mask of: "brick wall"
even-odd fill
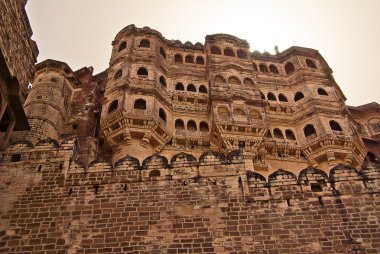
[[[243,162],[239,157],[229,160],[212,153],[202,156],[200,163],[187,156],[178,156],[169,164],[166,158],[155,155],[141,162],[129,156],[114,166],[104,162],[93,163],[87,170],[72,162],[76,155],[74,140],[58,145],[51,141],[44,141],[31,148],[29,144],[16,144],[1,154],[2,160],[0,164],[1,180],[0,253],[378,253],[380,249],[379,207],[380,171],[379,165],[370,164],[359,172],[355,169],[340,165],[327,172],[311,168],[304,169],[298,176],[285,170],[279,170],[265,178],[256,172],[246,171]],[[21,154],[20,160],[11,162],[16,159],[15,154]]]

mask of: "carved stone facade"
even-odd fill
[[[9,253],[343,253],[380,253],[380,217],[379,213],[380,167],[379,161],[380,107],[376,102],[355,108],[345,105],[345,97],[333,78],[331,69],[316,49],[293,47],[275,55],[250,52],[248,42],[230,35],[218,34],[206,36],[205,44],[168,40],[155,30],[129,25],[115,36],[109,69],[94,76],[91,66],[74,71],[65,63],[49,59],[38,64],[24,107],[31,130],[16,132],[11,145],[0,154],[0,198],[3,204],[0,210],[0,252]]]

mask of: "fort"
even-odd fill
[[[38,53],[24,9],[25,0],[9,0],[10,5],[0,2],[1,26],[0,131],[0,253],[70,254],[92,253],[380,253],[380,105],[375,102],[356,107],[345,105],[346,98],[333,77],[331,68],[317,50],[295,46],[275,54],[251,52],[248,41],[226,34],[206,35],[204,44],[167,39],[159,32],[147,27],[140,28],[130,25],[122,29],[113,40],[109,68],[95,75],[92,66],[73,71],[67,63],[49,59],[34,65]]]

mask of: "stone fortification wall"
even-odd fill
[[[267,176],[246,170],[242,156],[236,153],[227,158],[217,153],[204,153],[198,161],[192,156],[182,153],[169,159],[155,154],[141,162],[131,157],[126,157],[113,166],[104,162],[95,162],[86,170],[75,163],[76,151],[75,141],[67,141],[60,145],[52,140],[38,142],[33,148],[30,143],[17,144],[1,154],[2,160],[0,164],[1,180],[0,252],[5,253],[378,253],[380,249],[379,207],[380,171],[379,165],[369,163],[360,171],[340,164],[328,172],[308,167],[297,175],[285,170],[279,170]]]

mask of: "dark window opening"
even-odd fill
[[[207,93],[208,92],[206,87],[204,85],[200,85],[199,90],[200,93]]]
[[[305,137],[312,136],[310,135],[316,134],[316,131],[313,125],[311,124],[309,124],[305,126],[304,129],[304,133]]]
[[[209,127],[207,123],[202,121],[200,124],[200,131],[203,132],[208,132],[209,131]]]
[[[275,101],[276,101],[276,98],[274,94],[270,92],[267,94],[267,96],[268,100]]]
[[[204,63],[204,58],[200,56],[197,56],[196,59],[196,64],[200,64],[203,65]]]
[[[11,162],[17,162],[21,160],[21,154],[13,154],[11,157]]]
[[[176,90],[184,91],[184,85],[181,83],[177,83],[175,87],[175,91]]]
[[[367,161],[375,163],[379,163],[379,161],[377,157],[371,152],[368,152],[365,159]]]
[[[128,185],[126,184],[124,184],[123,189],[125,193],[128,189]]]
[[[166,60],[166,53],[164,49],[162,48],[164,47],[160,47],[160,52],[161,56],[165,58]]]
[[[269,67],[270,72],[278,74],[278,72],[279,74],[278,69],[275,65],[271,64]]]
[[[140,43],[139,47],[148,48],[150,48],[150,41],[146,39],[144,39],[140,41]]]
[[[77,130],[78,126],[78,124],[73,124],[72,127],[73,130]]]
[[[278,96],[279,100],[279,101],[286,102],[288,102],[288,100],[286,96],[282,94],[279,94],[279,98]]]
[[[276,127],[273,131],[274,137],[278,139],[284,139],[284,138],[283,134],[281,130],[277,128]]]
[[[176,54],[174,58],[175,62],[178,63],[182,63],[183,62],[183,58],[182,55],[178,54]]]
[[[185,58],[185,63],[194,63],[194,59],[193,56],[187,55]]]
[[[146,108],[146,101],[143,99],[137,99],[134,104],[134,109],[138,109],[145,110]]]
[[[257,71],[258,69],[256,63],[252,62],[252,66],[254,71]]]
[[[224,54],[225,56],[229,56],[234,57],[235,55],[234,51],[230,48],[226,48],[225,50],[224,48]]]
[[[120,45],[118,51],[119,52],[125,49],[127,44],[126,41],[123,41]]]
[[[328,93],[322,88],[318,88],[317,92],[318,92],[319,95],[328,96]]]
[[[58,79],[54,77],[52,77],[51,80],[52,82],[57,83],[58,81]]]
[[[260,64],[259,67],[260,71],[263,72],[268,72],[267,66],[263,64]]]
[[[148,72],[146,68],[142,67],[140,67],[137,72],[138,75],[144,76],[148,76]]]
[[[310,59],[306,59],[306,63],[309,68],[317,68],[314,62],[315,61],[313,61]]]
[[[62,170],[63,168],[63,163],[60,163],[59,165],[59,169]]]
[[[304,97],[303,93],[299,92],[298,91],[295,95],[294,100],[295,102],[301,100],[303,97],[304,99]]]
[[[175,129],[180,130],[181,130],[185,129],[184,125],[184,121],[180,119],[176,119],[175,124]]]
[[[295,68],[292,62],[289,62],[285,64],[285,70],[286,74],[289,74],[295,71]]]
[[[164,110],[165,109],[160,108],[159,111],[159,116],[165,123],[166,121],[166,114]]]
[[[265,100],[266,99],[265,96],[261,91],[260,93],[261,99]]]
[[[323,197],[320,196],[319,195],[318,200],[321,206],[324,206]]]
[[[244,149],[245,147],[245,141],[239,141],[238,146],[239,149]]]
[[[318,183],[311,183],[310,186],[312,191],[315,192],[321,192],[323,191],[321,185]]]
[[[99,185],[95,185],[93,186],[94,190],[94,194],[97,194],[99,189]]]
[[[241,49],[240,48],[237,52],[237,57],[240,59],[247,59],[248,57],[247,53],[245,53],[247,52]]]
[[[215,46],[211,47],[211,54],[220,55],[221,55],[221,51],[219,47]]]
[[[191,120],[189,122],[188,120],[187,126],[187,130],[191,132],[193,132],[197,131],[197,127],[195,121]]]
[[[160,77],[159,81],[162,86],[166,87],[167,86],[165,77],[164,76],[160,76]]]
[[[339,123],[333,120],[332,120],[330,121],[329,122],[330,128],[333,130],[338,131],[342,131],[342,129]]]
[[[158,170],[153,170],[149,173],[149,177],[159,177],[160,175],[160,171]]]
[[[69,188],[69,190],[68,195],[71,196],[72,194],[73,189],[71,188]]]
[[[38,170],[37,168],[37,172],[41,172],[42,166],[43,165],[39,165]]]
[[[194,85],[193,84],[189,84],[187,87],[187,91],[192,92],[196,92],[196,89]]]
[[[296,140],[295,136],[293,132],[291,130],[287,129],[285,132],[286,139],[291,140]]]
[[[110,113],[117,110],[118,106],[118,100],[114,100],[114,102],[113,100],[109,106],[108,111],[108,113]]]
[[[119,70],[115,73],[114,78],[116,80],[122,77],[122,70]]]

